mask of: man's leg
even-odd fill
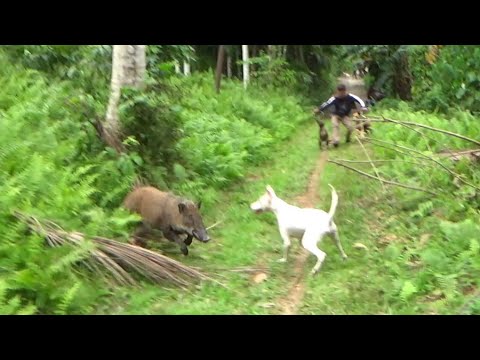
[[[334,115],[333,115],[331,119],[332,121],[333,132],[332,136],[333,144],[336,148],[338,146],[340,138],[339,129],[339,125],[340,119],[338,116]]]
[[[344,116],[346,117],[342,118],[342,122],[347,129],[347,131],[346,142],[349,143],[350,141],[351,135],[354,129],[350,120],[348,116]]]

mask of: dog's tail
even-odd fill
[[[332,199],[331,206],[329,212],[330,222],[332,222],[335,214],[338,203],[338,195],[335,189],[332,185],[328,184],[332,191]]]

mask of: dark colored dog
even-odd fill
[[[329,137],[328,132],[323,121],[319,119],[317,119],[317,122],[320,128],[319,131],[319,145],[322,150],[323,148],[323,144],[325,144],[325,147],[328,148],[329,142]]]

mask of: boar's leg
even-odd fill
[[[183,255],[188,255],[188,250],[187,246],[179,235],[172,230],[168,230],[164,232],[165,239],[166,238],[171,241],[173,241],[178,244]]]
[[[146,243],[145,236],[149,234],[150,230],[150,229],[146,224],[142,223],[143,224],[139,225],[133,235],[135,244],[139,246],[144,247],[146,246]]]
[[[170,227],[172,231],[179,235],[182,235],[187,234],[187,238],[184,241],[184,243],[188,246],[190,246],[192,242],[193,238],[193,236],[189,234],[188,233],[185,229],[179,226],[173,225],[170,226]]]
[[[184,242],[187,246],[190,246],[192,242],[193,238],[193,236],[189,235],[188,235]]]

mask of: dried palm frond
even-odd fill
[[[31,230],[45,237],[48,245],[52,247],[58,247],[67,244],[78,246],[84,245],[86,241],[91,241],[94,245],[89,251],[90,255],[84,262],[85,266],[98,273],[105,274],[114,280],[117,284],[126,285],[135,285],[136,281],[128,271],[134,272],[154,282],[159,283],[166,281],[182,287],[185,287],[194,280],[207,280],[216,281],[197,270],[165,256],[144,248],[106,238],[95,236],[87,239],[84,234],[77,232],[67,232],[58,225],[50,221],[40,221],[35,217],[17,212],[13,215],[28,225]]]

